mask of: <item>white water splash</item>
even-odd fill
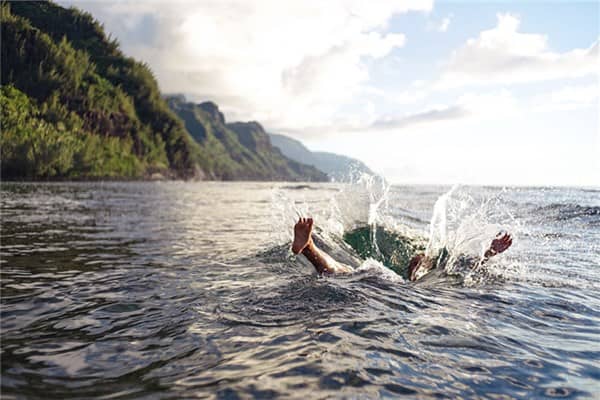
[[[456,186],[443,194],[440,187],[390,186],[382,178],[362,176],[350,184],[310,184],[306,185],[276,184],[272,193],[271,210],[272,243],[282,244],[291,242],[294,224],[300,216],[314,217],[317,235],[326,242],[334,258],[354,254],[342,239],[345,232],[372,224],[373,243],[377,243],[377,227],[383,227],[388,231],[410,238],[411,242],[422,245],[428,255],[436,257],[441,249],[447,249],[448,255],[444,270],[448,274],[460,276],[465,285],[476,285],[499,278],[504,281],[536,283],[546,286],[597,287],[597,283],[589,282],[584,268],[595,267],[593,249],[580,237],[567,231],[563,233],[561,223],[553,220],[537,222],[546,215],[536,216],[538,204],[545,204],[539,198],[551,190],[507,189]],[[513,245],[504,254],[493,258],[480,269],[458,268],[453,262],[463,256],[481,257],[499,231],[506,231],[514,237]],[[574,267],[572,260],[579,252],[585,252],[585,267]],[[551,197],[546,208],[555,202],[576,200]],[[564,196],[565,190],[557,192]],[[573,219],[572,224],[580,220]]]
[[[444,194],[439,197],[434,206],[433,213],[430,224],[430,234],[429,241],[426,248],[426,255],[429,257],[435,257],[440,250],[448,245],[447,218],[448,200],[457,188],[455,185],[454,187]]]
[[[383,211],[389,207],[388,196],[391,185],[386,182],[384,178],[377,176],[364,175],[363,177],[366,190],[369,196],[368,217],[367,223],[370,227],[371,242],[377,255],[381,256],[381,252],[378,245],[377,234],[377,229],[378,223],[383,220],[384,213]]]
[[[334,251],[343,252],[344,243],[340,243],[344,232],[368,224],[371,228],[371,239],[377,253],[381,254],[377,244],[377,227],[385,224],[389,216],[388,196],[391,185],[382,177],[363,174],[356,177],[356,181],[348,184],[279,185],[272,190],[271,197],[271,223],[273,227],[272,236],[274,242],[282,244],[291,242],[293,234],[293,226],[299,217],[312,217],[315,221],[315,231]],[[324,191],[328,191],[331,195],[324,195]]]
[[[462,257],[471,257],[475,260],[480,260],[498,233],[502,231],[512,233],[519,231],[521,227],[510,212],[503,197],[504,191],[488,193],[479,189],[475,190],[467,187],[455,186],[446,193],[439,197],[434,206],[433,213],[430,224],[430,236],[426,251],[427,256],[435,258],[443,248],[448,252],[448,257],[445,267],[445,273],[462,275],[466,284],[474,284],[491,275],[506,278],[513,278],[523,274],[518,264],[505,262],[498,263],[499,258],[505,261],[504,257],[494,258],[480,268],[473,269],[462,266],[457,260]]]

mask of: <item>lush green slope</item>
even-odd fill
[[[41,177],[102,177],[109,176],[140,177],[155,170],[183,177],[192,177],[198,170],[197,146],[185,130],[182,123],[170,111],[160,96],[157,84],[148,67],[122,55],[115,42],[105,36],[101,27],[91,16],[74,9],[65,9],[50,2],[2,2],[1,82],[3,86],[13,86],[29,98],[36,118],[76,136],[98,135],[100,142],[112,143],[121,149],[122,160],[116,159],[114,164],[130,164],[132,155],[135,159],[136,168],[128,168],[129,174],[122,174],[123,167],[109,168],[105,165],[94,164],[91,169],[80,168],[76,159],[71,160],[75,168],[54,170]],[[26,172],[9,163],[9,158],[2,157],[2,174],[4,178],[32,177]],[[11,147],[6,134],[15,134],[3,129],[2,144]],[[3,99],[9,103],[15,101],[13,96]],[[65,142],[61,149],[71,153],[67,146]],[[31,136],[38,135],[37,130],[31,130]],[[38,141],[45,140],[39,135]],[[43,163],[41,159],[33,162]]]
[[[143,178],[157,172],[168,177],[220,179],[265,179],[324,180],[326,176],[315,169],[291,161],[267,146],[259,149],[246,147],[241,135],[226,126],[222,115],[214,104],[208,103],[190,108],[181,106],[176,115],[161,96],[157,83],[148,66],[125,56],[115,41],[106,36],[100,24],[90,15],[73,8],[67,9],[50,2],[5,2],[1,3],[1,71],[2,131],[0,137],[1,155],[1,174],[3,179],[104,178]]]
[[[202,155],[208,162],[207,170],[211,172],[213,178],[224,179],[287,180],[326,181],[328,176],[315,168],[291,160],[282,155],[280,151],[272,146],[269,138],[260,124],[255,122],[226,124],[224,116],[219,110],[216,104],[209,102],[198,104],[186,102],[182,96],[173,96],[168,98],[169,106],[184,122],[187,129],[200,146]]]
[[[75,114],[68,124],[61,122],[55,123],[48,120],[47,115],[27,96],[12,86],[1,86],[0,91],[0,118],[2,125],[2,132],[0,138],[2,169],[2,178],[19,178],[32,179],[64,177],[78,178],[89,177],[119,177],[132,178],[140,176],[143,172],[143,163],[132,153],[132,140],[86,134],[81,128],[82,122]]]

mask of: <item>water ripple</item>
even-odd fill
[[[530,274],[468,287],[448,278],[416,285],[389,280],[370,269],[349,277],[323,278],[315,276],[310,266],[289,254],[288,242],[275,239],[290,234],[273,227],[288,226],[273,209],[273,189],[269,184],[163,183],[116,183],[62,184],[2,184],[1,300],[0,305],[2,398],[77,398],[367,398],[407,396],[415,398],[592,398],[600,393],[600,305],[598,265],[591,250],[595,223],[580,218],[598,218],[592,192],[576,194],[586,201],[579,207],[567,206],[575,194],[558,190],[544,194],[557,197],[548,201],[534,190],[515,191],[512,203],[533,225],[519,238],[530,245],[515,248],[513,256]],[[433,203],[443,188],[403,187],[392,193],[401,206],[395,213],[417,227],[426,222]],[[340,186],[280,186],[281,190],[315,207],[326,208]],[[540,215],[568,222],[561,231],[552,221],[539,221]],[[552,239],[552,247],[542,245]]]

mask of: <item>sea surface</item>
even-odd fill
[[[515,188],[390,186],[376,178],[365,177],[352,184],[130,182],[92,183],[1,183],[1,399],[99,399],[378,398],[600,398],[600,190],[571,188]],[[408,282],[377,261],[377,252],[390,251],[382,230],[404,237],[430,255],[444,248],[453,256],[482,254],[498,231],[507,231],[514,237],[513,246],[478,269],[439,268],[418,282]],[[289,250],[293,225],[300,215],[314,217],[316,243],[337,259],[356,267],[352,275],[319,278],[309,263]],[[373,259],[361,260],[343,239],[344,234],[360,227],[372,231]]]

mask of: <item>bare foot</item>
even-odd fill
[[[311,236],[313,224],[313,218],[299,218],[298,222],[294,225],[294,238],[292,246],[292,250],[294,254],[298,254],[308,246],[311,241]]]

